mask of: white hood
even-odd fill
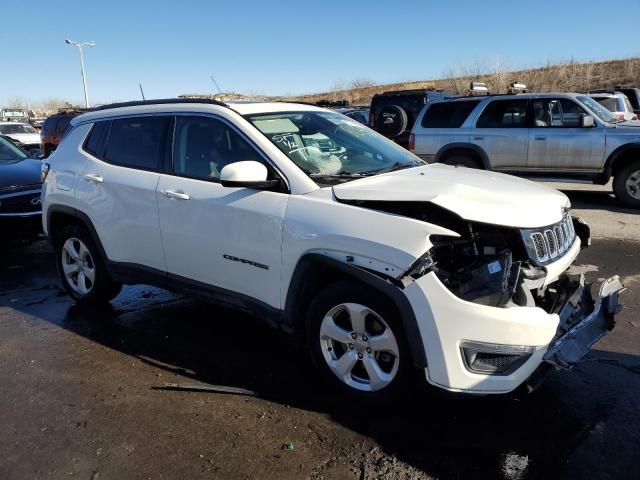
[[[341,200],[359,200],[425,202],[431,202],[452,212],[467,220],[498,225],[523,228],[536,228],[553,224],[562,220],[563,208],[571,206],[569,200],[563,193],[538,183],[499,173],[460,167],[453,167],[440,164],[433,164],[428,166],[412,168],[386,174],[369,177],[334,186],[334,195]]]
[[[23,144],[40,144],[40,133],[12,133],[4,135],[19,142]]]

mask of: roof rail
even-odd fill
[[[174,104],[209,104],[228,107],[226,103],[211,99],[181,98],[170,98],[166,99],[162,99],[138,101],[134,101],[115,103],[100,106],[93,109],[95,111],[99,111],[117,108],[135,106],[151,105]]]

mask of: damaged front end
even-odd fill
[[[543,360],[557,367],[564,368],[570,368],[581,360],[596,342],[615,326],[615,320],[614,316],[622,310],[622,305],[619,298],[621,293],[626,290],[617,275],[609,278],[602,283],[594,302],[587,284],[585,286],[584,274],[571,276],[567,275],[559,281],[563,286],[563,292],[565,299],[555,311],[559,315],[560,320],[556,336],[549,346]]]

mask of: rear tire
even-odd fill
[[[312,302],[307,314],[306,333],[307,346],[313,362],[319,370],[325,381],[338,391],[351,397],[360,402],[365,402],[371,405],[382,405],[398,399],[401,393],[406,390],[411,371],[411,360],[401,320],[396,311],[381,294],[349,281],[340,281],[329,286],[318,294]]]
[[[105,303],[116,297],[122,288],[121,284],[113,281],[108,274],[99,250],[86,228],[76,224],[64,226],[61,232],[57,235],[55,244],[57,269],[65,291],[80,305]]]
[[[615,173],[613,183],[613,190],[618,200],[625,205],[632,208],[640,208],[640,158],[627,164]]]
[[[476,160],[470,157],[462,155],[454,155],[444,160],[442,163],[453,166],[461,166],[469,168],[474,168],[478,169],[482,168],[481,164]]]

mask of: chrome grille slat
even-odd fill
[[[528,246],[530,257],[538,262],[543,264],[562,255],[568,251],[573,244],[575,239],[575,232],[570,214],[566,214],[562,220],[558,223],[542,229],[536,230],[528,230],[523,233],[529,242]]]

